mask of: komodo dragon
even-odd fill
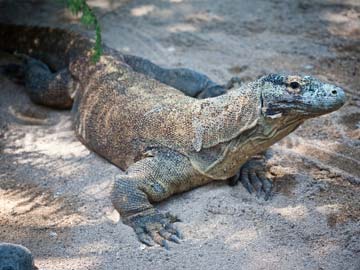
[[[104,54],[96,65],[91,60],[92,43],[88,38],[66,30],[0,24],[0,50],[29,55],[25,69],[25,83],[28,94],[34,103],[60,108],[72,108],[76,134],[83,144],[127,172],[116,176],[112,193],[112,201],[115,208],[120,214],[123,222],[134,229],[140,241],[148,245],[158,244],[167,247],[167,240],[178,242],[181,235],[172,223],[177,220],[174,216],[158,212],[151,203],[163,200],[173,195],[216,180],[232,179],[233,184],[240,180],[249,191],[255,190],[269,196],[272,184],[266,177],[247,161],[293,131],[307,119],[319,116],[339,109],[346,102],[343,89],[308,76],[289,76],[272,74],[230,91],[210,80],[207,76],[188,69],[162,69],[149,61],[135,56],[123,55],[116,51],[104,46]],[[196,95],[207,98],[195,99]]]

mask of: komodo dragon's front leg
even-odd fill
[[[61,109],[66,109],[71,108],[73,101],[72,93],[75,91],[72,77],[68,69],[64,69],[54,73],[50,71],[47,65],[37,60],[33,59],[29,59],[27,62],[26,67],[27,70],[25,74],[25,86],[32,101],[38,104]]]
[[[148,157],[137,162],[127,169],[125,174],[117,176],[112,193],[112,201],[115,208],[120,214],[124,223],[132,227],[136,233],[140,241],[148,245],[154,245],[154,241],[162,246],[167,247],[167,240],[175,242],[179,242],[181,235],[172,223],[178,219],[170,214],[163,214],[156,210],[151,203],[161,201],[171,196],[172,194],[184,191],[199,185],[204,184],[212,180],[199,175],[193,168],[189,160],[184,156],[175,152],[160,152],[152,157]]]

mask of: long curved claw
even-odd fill
[[[144,232],[140,232],[142,233],[137,233],[138,238],[140,241],[148,246],[154,246],[155,244],[155,243],[151,237]]]
[[[240,171],[238,171],[236,175],[230,178],[229,179],[229,185],[231,186],[235,186],[239,183],[240,175]]]
[[[166,229],[178,238],[181,239],[183,239],[184,238],[181,232],[177,229],[175,225],[171,223],[169,223],[165,225],[165,229]]]
[[[157,244],[165,248],[165,249],[169,249],[168,241],[176,243],[180,243],[181,234],[173,223],[179,220],[172,215],[165,215],[156,211],[151,213],[145,214],[139,214],[132,216],[128,217],[125,221],[125,223],[131,226],[134,230],[137,235],[139,240],[143,243],[148,246],[153,246]]]
[[[262,183],[263,186],[262,186],[265,193],[264,200],[265,198],[265,202],[266,201],[270,198],[272,193],[273,183],[270,179],[266,178],[264,173],[262,172],[258,172],[257,174],[259,178]]]
[[[147,232],[149,233],[151,237],[155,242],[156,243],[161,246],[165,248],[165,249],[169,249],[169,247],[167,241],[158,233],[160,232],[152,231]]]
[[[260,198],[262,190],[263,185],[259,178],[257,176],[255,172],[254,171],[250,171],[250,177],[251,183],[254,188],[256,192],[256,196],[259,198]]]
[[[177,237],[177,236],[168,231],[165,228],[161,230],[160,229],[159,234],[165,239],[179,244],[180,242],[180,241]]]

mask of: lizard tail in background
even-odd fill
[[[86,74],[86,65],[90,60],[93,44],[89,39],[71,31],[56,28],[18,25],[4,24],[0,23],[0,51],[14,54],[23,58],[24,65],[7,65],[2,67],[0,71],[14,81],[25,84],[26,92],[34,103],[60,109],[67,109],[72,107],[75,88],[72,73],[68,68],[80,58],[83,64],[78,72]]]
[[[17,53],[24,54],[37,59],[47,64],[52,70],[57,71],[67,67],[72,59],[76,57],[86,56],[92,47],[92,42],[78,34],[70,31],[56,28],[7,24],[0,23],[0,50],[10,53]]]
[[[224,86],[214,82],[206,75],[202,73],[186,68],[164,68],[144,58],[132,55],[128,55],[124,54],[123,57],[125,62],[135,71],[146,75],[152,78],[165,84],[173,87],[181,91],[185,94],[192,97],[197,97],[202,98],[219,96],[225,93],[226,89]]]

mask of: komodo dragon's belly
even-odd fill
[[[80,140],[89,148],[124,170],[142,156],[148,147],[156,147],[160,146],[174,149],[179,148],[188,142],[184,133],[187,118],[186,112],[188,105],[193,99],[184,95],[179,91],[140,74],[126,71],[121,73],[117,72],[101,75],[95,79],[85,88],[77,94],[73,110],[74,114],[75,130]]]

